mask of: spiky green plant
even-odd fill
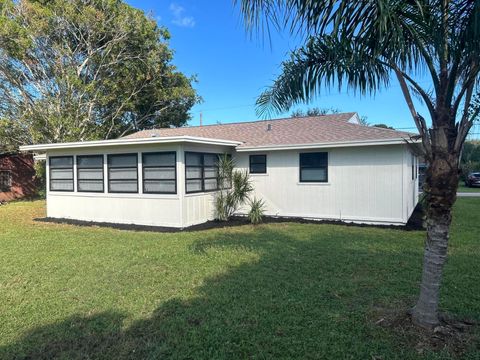
[[[234,160],[226,154],[219,157],[218,166],[218,180],[220,189],[217,194],[215,200],[216,219],[223,221],[228,221],[235,213],[241,205],[245,204],[248,199],[249,195],[253,190],[253,187],[248,172],[239,170],[234,170],[235,164]]]
[[[249,202],[250,207],[249,214],[248,212],[248,217],[250,221],[253,225],[256,225],[262,222],[265,212],[266,208],[264,200],[255,198]]]

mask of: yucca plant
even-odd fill
[[[223,221],[228,221],[235,213],[239,209],[241,205],[245,204],[249,196],[253,189],[249,175],[247,171],[235,170],[235,162],[230,156],[225,154],[219,157],[218,166],[218,181],[220,189],[216,196],[215,201],[216,219]]]
[[[253,225],[256,225],[262,222],[265,212],[265,204],[264,200],[254,197],[250,202],[250,209],[248,215],[248,217],[250,221]]]

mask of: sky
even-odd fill
[[[268,40],[249,35],[242,24],[240,11],[231,0],[180,0],[176,1],[150,0],[126,0],[130,5],[143,10],[154,18],[159,24],[168,28],[171,34],[170,45],[175,53],[173,62],[179,70],[189,76],[196,75],[199,82],[194,86],[204,101],[192,109],[192,119],[188,125],[199,125],[200,112],[203,114],[203,124],[208,124],[250,121],[259,119],[255,112],[255,101],[258,96],[280,73],[281,62],[287,58],[289,52],[300,45],[300,39],[288,35],[274,32],[271,36],[271,44]],[[361,116],[365,116],[370,124],[383,123],[399,129],[414,130],[414,124],[397,83],[392,78],[392,86],[373,96],[364,97],[350,93],[343,89],[323,89],[315,102],[291,109],[305,109],[309,107],[335,108],[345,112],[356,112]],[[290,111],[274,117],[289,116]],[[419,110],[424,111],[422,105],[418,104]]]

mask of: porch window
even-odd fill
[[[252,174],[266,174],[267,170],[266,160],[266,155],[250,155],[249,160],[249,172]]]
[[[86,155],[84,156],[77,156],[77,190],[80,192],[104,192],[104,170],[103,168],[104,164],[103,155]]]
[[[73,156],[62,156],[58,157],[49,157],[49,162],[50,191],[65,191],[74,192],[74,183],[73,160]]]
[[[328,152],[313,152],[311,153],[300,153],[300,182],[328,182]]]
[[[189,152],[185,152],[185,157],[186,189],[186,193],[206,192],[218,190],[218,160],[219,154]]]
[[[176,194],[176,152],[157,152],[153,153],[142,153],[143,179],[143,193],[164,194]]]
[[[0,192],[9,192],[11,191],[12,181],[11,171],[7,170],[0,170]]]
[[[108,155],[108,189],[109,193],[138,193],[138,157],[136,153],[134,154],[122,154]]]

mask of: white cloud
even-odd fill
[[[173,18],[172,23],[178,26],[185,27],[189,27],[191,28],[195,26],[195,19],[191,16],[186,16],[185,13],[185,8],[175,3],[171,3],[169,8],[173,16]]]

